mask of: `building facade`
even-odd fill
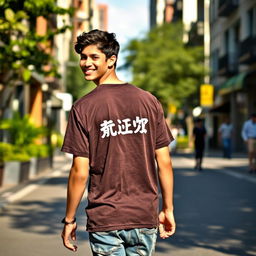
[[[234,126],[233,139],[233,146],[235,151],[244,150],[244,144],[241,137],[241,131],[243,123],[248,118],[251,113],[256,112],[256,0],[212,0],[210,3],[210,29],[211,33],[210,40],[210,68],[211,72],[210,79],[211,83],[215,86],[215,105],[211,112],[212,112],[215,135],[217,138],[217,131],[220,124],[224,118],[229,117]]]
[[[182,20],[183,12],[183,0],[150,0],[150,28],[152,28],[155,26],[160,25],[164,23],[169,23],[173,22],[180,21]]]

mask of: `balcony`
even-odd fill
[[[239,59],[239,63],[244,64],[251,64],[256,62],[256,36],[250,36],[245,39],[245,40],[241,42],[240,47],[241,51],[240,49]]]
[[[220,58],[219,59],[218,68],[219,66],[218,74],[221,76],[230,76],[234,75],[238,73],[238,64],[239,66],[238,57],[238,53],[236,52],[232,52],[234,53],[229,53]]]
[[[238,8],[239,4],[239,0],[223,0],[219,1],[218,11],[218,15],[221,17],[226,17],[228,16]]]

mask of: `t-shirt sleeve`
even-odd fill
[[[159,101],[158,102],[157,108],[158,112],[157,124],[156,137],[156,145],[155,149],[158,149],[169,145],[174,139],[168,126],[164,117],[164,114],[163,109]]]
[[[89,146],[88,133],[81,120],[78,113],[74,106],[73,106],[71,110],[69,115],[68,122],[64,139],[64,141],[62,146],[61,151],[73,154],[73,155],[85,157],[89,157]]]

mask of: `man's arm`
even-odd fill
[[[158,164],[158,172],[161,190],[162,196],[162,209],[159,214],[159,230],[161,238],[167,238],[175,233],[176,226],[173,211],[173,187],[174,183],[173,178],[173,172],[171,160],[168,147],[163,147],[155,151],[156,155],[156,159]]]
[[[72,166],[70,172],[68,181],[67,196],[66,214],[65,221],[67,222],[71,222],[75,219],[76,211],[83,196],[85,190],[88,177],[89,173],[89,159],[84,157],[78,157],[74,156]],[[63,242],[64,246],[73,251],[77,251],[77,246],[70,243],[70,236],[73,241],[76,240],[76,233],[77,223],[71,224],[64,224],[62,235]]]
[[[248,128],[248,122],[245,122],[243,125],[241,134],[244,141],[247,142],[248,140],[247,130]]]

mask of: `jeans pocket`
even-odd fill
[[[151,256],[155,249],[157,234],[157,228],[142,228],[140,229],[139,230],[139,236],[140,246],[137,247],[137,253],[142,256]]]
[[[114,232],[112,231],[109,232],[97,232],[89,233],[90,243],[91,249],[93,253],[93,255],[119,255],[118,252],[119,248],[120,250],[120,245],[118,240],[119,239],[109,234]]]

